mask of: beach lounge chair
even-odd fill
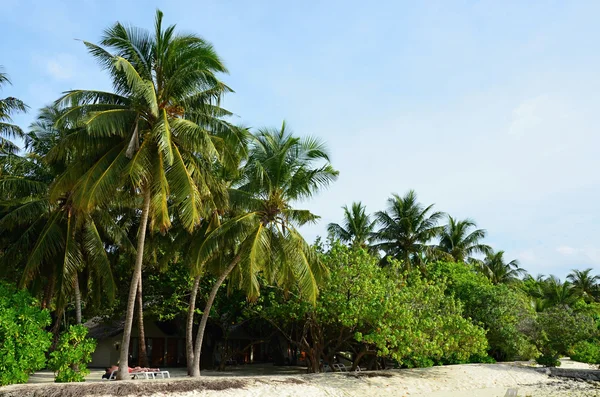
[[[161,375],[164,380],[165,376],[167,377],[165,378],[170,378],[170,374],[169,371],[159,371],[154,373],[155,378],[157,378],[159,374],[160,375]]]
[[[341,372],[348,372],[346,366],[343,364],[338,364],[336,363],[332,365],[334,372],[336,371]]]
[[[132,375],[132,379],[156,379],[159,374],[164,380],[165,376],[170,379],[170,375],[168,371],[162,371],[158,368],[144,368],[136,367],[129,370],[130,374]]]
[[[129,374],[132,376],[132,379],[155,379],[155,372],[133,372]]]
[[[139,368],[141,369],[130,368],[129,374],[131,375],[131,379],[157,379],[160,374],[161,379],[170,378],[170,374],[169,371],[162,371],[159,369],[155,369]],[[108,380],[116,380],[118,369],[112,371],[108,377]]]

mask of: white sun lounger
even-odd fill
[[[130,374],[132,377],[132,379],[141,379],[142,377],[145,379],[155,379],[155,372],[131,372]]]
[[[132,372],[128,374],[132,376],[132,379],[146,379],[157,379],[160,374],[161,379],[170,378],[170,374],[169,371],[156,371],[154,372]],[[118,370],[116,370],[111,372],[108,380],[116,380]]]
[[[159,372],[154,372],[154,377],[157,378],[159,374],[160,375],[161,375],[164,380],[165,376],[166,374],[166,378],[170,378],[170,374],[169,371],[157,371]]]
[[[347,372],[347,369],[345,365],[343,364],[337,364],[337,363],[332,365],[334,372],[336,371],[343,372]]]

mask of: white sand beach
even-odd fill
[[[517,389],[519,396],[545,397],[556,396],[600,396],[600,384],[596,382],[550,377],[545,372],[522,363],[504,363],[500,364],[477,364],[355,373],[340,373],[277,375],[233,376],[231,372],[222,374],[208,370],[200,381],[183,377],[184,373],[174,372],[177,377],[167,380],[149,380],[114,382],[92,382],[65,385],[42,383],[4,387],[0,389],[0,396],[18,397],[28,395],[43,396],[128,395],[162,397],[222,396],[239,397],[315,397],[320,396],[337,397],[362,396],[367,397],[390,396],[423,397],[504,397],[508,389]],[[590,365],[573,362],[567,359],[563,361],[563,368],[590,369]]]

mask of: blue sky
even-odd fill
[[[109,89],[109,82],[76,38],[96,42],[104,29],[116,21],[152,28],[155,9],[161,7],[167,23],[176,23],[181,30],[196,32],[213,43],[231,71],[224,79],[236,92],[227,98],[225,105],[237,115],[236,121],[252,127],[279,126],[284,118],[296,133],[319,136],[327,142],[340,177],[332,187],[304,205],[323,217],[319,224],[304,229],[307,239],[324,234],[327,222],[340,222],[342,205],[360,200],[373,212],[384,208],[389,195],[415,189],[423,202],[458,217],[470,217],[489,232],[488,243],[507,252],[508,259],[517,258],[529,272],[565,276],[571,268],[593,267],[600,273],[600,192],[598,115],[600,107],[600,64],[598,16],[600,1],[428,1],[422,2],[386,1],[269,2],[197,1],[45,1],[2,0],[0,60],[14,83],[0,94],[21,97],[33,110],[15,121],[26,127],[39,107],[54,100],[62,91],[77,88]]]

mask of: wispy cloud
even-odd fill
[[[568,246],[560,246],[556,248],[556,252],[560,253],[560,254],[568,256],[576,254],[578,251],[578,250],[572,247]]]
[[[50,58],[46,59],[44,65],[46,73],[54,79],[60,81],[65,81],[72,80],[75,74],[76,66],[76,58],[69,54],[63,54],[58,54]]]

